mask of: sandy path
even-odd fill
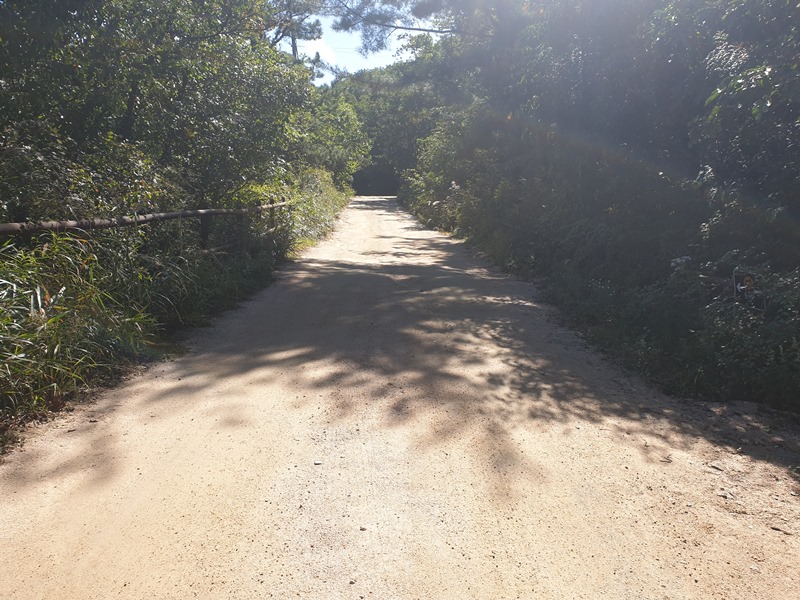
[[[759,424],[749,412],[667,399],[613,368],[550,319],[552,310],[536,302],[533,287],[484,268],[458,243],[423,229],[389,200],[358,198],[346,212],[335,235],[285,270],[276,284],[194,336],[187,356],[152,368],[71,415],[31,433],[25,446],[0,464],[0,597],[9,599],[206,598],[412,599],[627,598],[800,598],[800,498],[788,467],[800,464],[794,434]]]

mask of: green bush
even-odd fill
[[[146,351],[159,332],[182,325],[205,322],[211,315],[269,283],[274,268],[294,248],[325,236],[350,197],[335,187],[330,173],[312,170],[301,173],[291,186],[249,186],[231,201],[231,206],[266,204],[272,199],[291,201],[291,207],[244,216],[222,216],[212,222],[206,248],[202,248],[196,220],[161,222],[140,227],[87,233],[43,235],[26,245],[7,243],[0,249],[0,414],[21,416],[57,407],[84,384],[105,380]]]
[[[29,250],[7,244],[0,249],[0,262],[3,266],[0,276],[0,358],[0,409],[12,413],[41,411],[57,404],[89,379],[113,373],[119,364],[134,356],[153,331],[154,323],[139,306],[125,302],[113,293],[112,271],[100,263],[93,243],[79,237],[52,235],[45,243]]]
[[[332,175],[327,171],[315,169],[308,169],[301,174],[296,185],[292,190],[294,205],[292,212],[292,233],[301,244],[311,242],[322,238],[330,232],[334,225],[337,216],[350,200],[351,195],[350,190],[341,191],[334,183]]]
[[[407,172],[401,198],[424,223],[466,236],[505,269],[525,275],[545,276],[548,297],[601,346],[673,393],[725,400],[744,399],[790,410],[800,410],[800,355],[799,278],[789,267],[797,264],[798,229],[785,209],[755,202],[740,193],[714,186],[712,182],[688,182],[663,176],[637,160],[603,157],[598,161],[597,149],[566,148],[564,141],[533,130],[528,137],[540,145],[487,149],[466,147],[469,134],[440,127],[422,144],[417,168]],[[753,303],[734,299],[732,277],[734,269],[759,272],[760,301]],[[501,123],[498,135],[511,135],[510,127]],[[513,178],[512,159],[520,170]],[[541,145],[548,149],[544,160]]]

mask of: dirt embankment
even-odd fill
[[[11,454],[0,469],[0,595],[10,599],[129,598],[490,599],[795,598],[800,588],[800,490],[790,469],[800,465],[797,431],[749,406],[724,407],[668,399],[612,366],[552,320],[552,310],[538,302],[532,285],[500,275],[474,259],[461,244],[420,227],[390,199],[357,198],[345,213],[335,235],[285,270],[276,284],[192,338],[188,355],[154,367],[63,419],[31,432],[24,448]]]

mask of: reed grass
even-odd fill
[[[152,354],[149,349],[163,333],[182,326],[204,323],[214,314],[270,283],[273,270],[295,248],[328,234],[340,210],[346,205],[349,195],[336,189],[326,172],[308,172],[288,192],[294,209],[280,213],[275,224],[268,214],[236,219],[221,218],[214,226],[208,250],[200,249],[196,222],[173,222],[134,229],[94,233],[50,234],[24,244],[8,241],[0,247],[0,447],[13,437],[13,423],[46,415],[77,396],[86,386],[106,383],[135,361]],[[248,191],[252,193],[273,193],[267,189]]]

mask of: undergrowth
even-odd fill
[[[0,446],[13,439],[13,424],[43,416],[61,407],[85,386],[107,383],[133,362],[151,354],[162,335],[182,326],[203,323],[220,310],[232,307],[237,301],[268,284],[276,266],[297,246],[326,236],[350,196],[335,187],[328,172],[308,170],[293,186],[276,189],[258,185],[242,191],[232,204],[265,203],[278,194],[292,203],[290,208],[246,217],[222,217],[213,222],[205,247],[200,243],[197,221],[174,221],[133,228],[90,233],[48,234],[25,243],[6,241],[0,248]]]
[[[546,162],[539,160],[533,151],[515,154],[520,166],[514,179],[497,174],[509,161],[504,153],[487,165],[475,158],[479,150],[465,150],[462,157],[442,167],[437,135],[421,143],[423,150],[417,170],[407,171],[400,199],[425,223],[466,238],[508,271],[544,279],[548,298],[599,346],[671,393],[723,401],[750,401],[800,413],[800,273],[797,262],[800,234],[796,218],[779,207],[765,211],[764,200],[701,182],[668,178],[636,160],[619,161],[610,169],[591,152],[580,152],[544,137],[539,142],[548,150]]]

